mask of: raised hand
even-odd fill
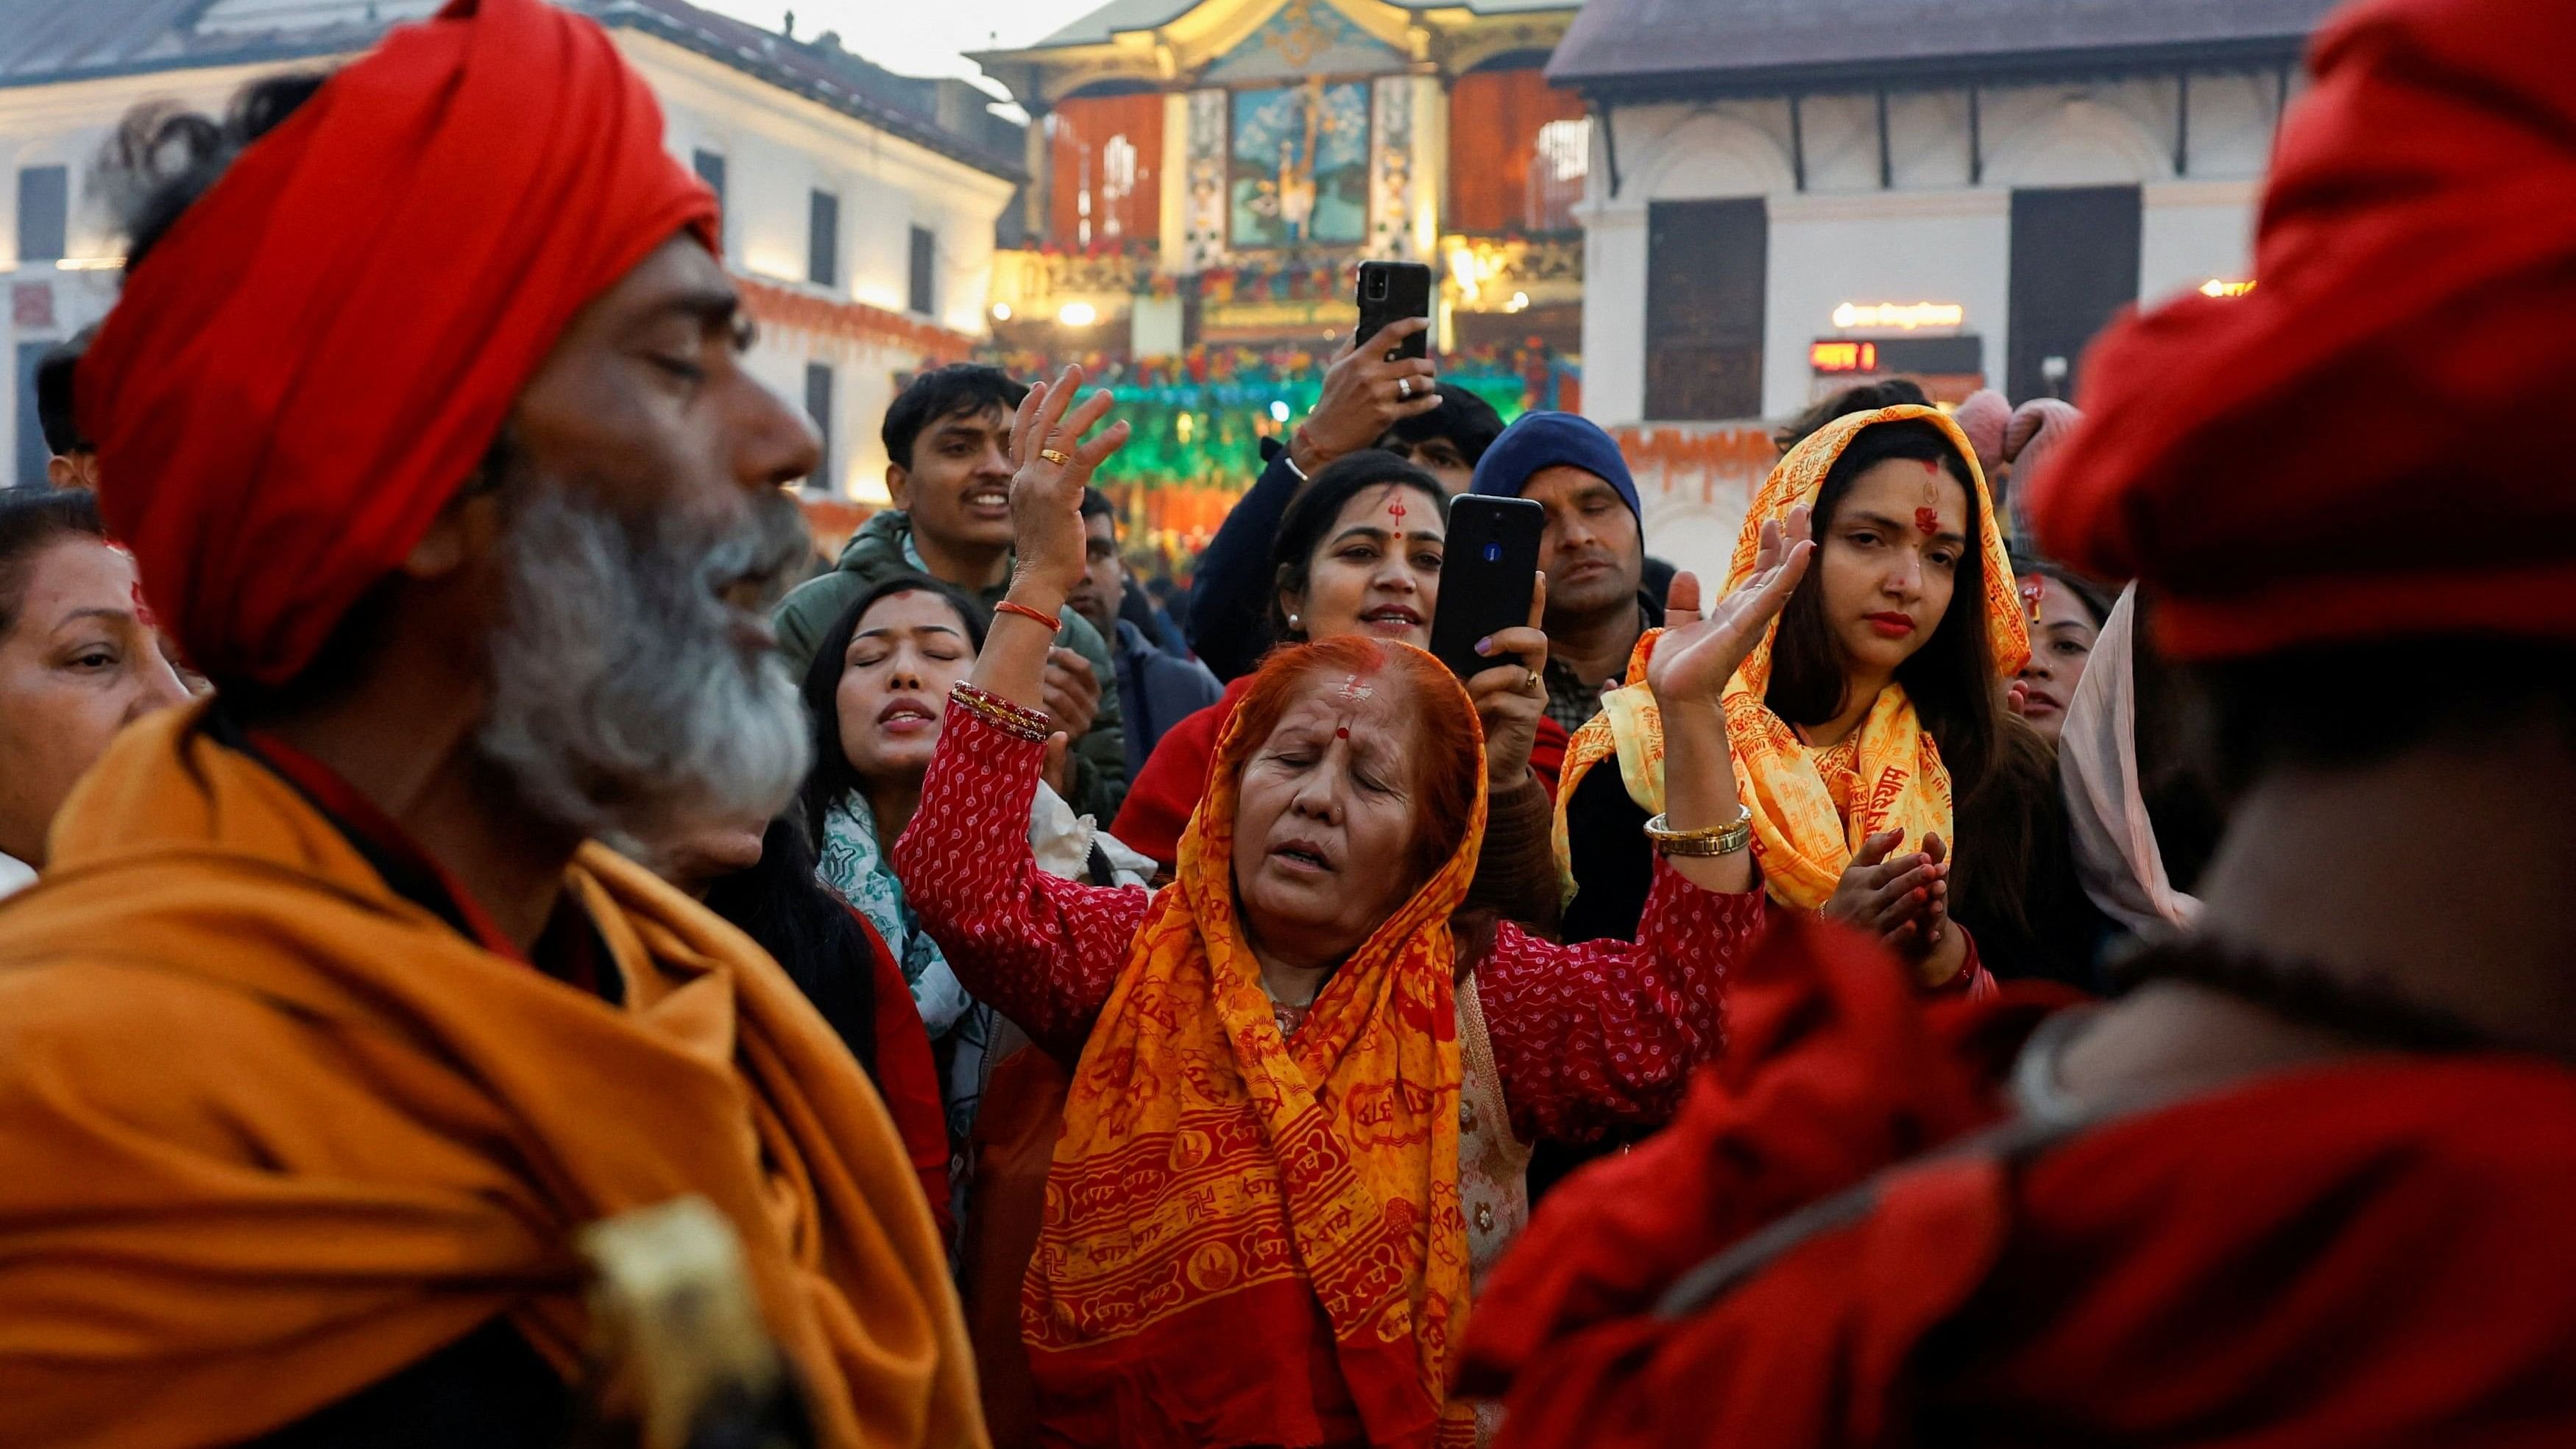
[[[1404,340],[1429,328],[1428,319],[1408,317],[1389,324],[1364,342],[1345,346],[1328,367],[1317,405],[1292,439],[1292,459],[1308,476],[1339,457],[1373,446],[1395,423],[1437,408],[1436,366],[1429,357],[1388,360],[1387,354]]]
[[[1687,571],[1676,575],[1668,598],[1667,631],[1656,643],[1646,675],[1660,708],[1716,707],[1727,684],[1787,602],[1804,575],[1814,552],[1807,507],[1792,508],[1784,522],[1766,522],[1762,527],[1755,569],[1744,585],[1722,599],[1701,618],[1698,579]]]
[[[1075,405],[1082,378],[1080,366],[1067,366],[1053,384],[1034,384],[1016,412],[1010,453],[1015,469],[1011,492],[1015,556],[1012,596],[1017,600],[1025,592],[1057,607],[1085,575],[1087,540],[1079,513],[1082,494],[1097,467],[1125,444],[1131,429],[1122,419],[1092,434],[1111,409],[1111,395],[1097,390]]]

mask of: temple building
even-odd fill
[[[1115,0],[1031,47],[973,56],[1030,111],[1024,247],[995,254],[992,334],[1017,363],[1086,357],[1108,370],[1140,432],[1121,464],[1131,481],[1161,484],[1155,521],[1190,535],[1195,512],[1215,510],[1258,469],[1254,433],[1273,432],[1312,403],[1324,358],[1351,334],[1354,265],[1363,258],[1419,260],[1436,268],[1444,375],[1478,388],[1506,410],[1579,403],[1583,241],[1575,213],[1593,163],[1592,124],[1578,95],[1548,86],[1543,67],[1578,7],[1570,0]]]
[[[724,207],[724,258],[762,331],[747,362],[766,383],[807,407],[826,443],[823,467],[803,489],[821,542],[836,548],[871,490],[883,498],[882,414],[901,376],[970,355],[984,340],[996,229],[1022,184],[1020,129],[989,113],[990,98],[966,81],[896,76],[845,50],[831,33],[801,40],[677,0],[555,0],[598,19],[661,100],[669,151],[713,187]],[[0,444],[12,459],[2,484],[41,482],[47,455],[32,405],[31,373],[50,348],[102,316],[114,300],[123,260],[94,164],[111,129],[132,106],[154,101],[218,111],[242,83],[283,70],[326,70],[373,45],[391,25],[432,14],[439,0],[77,0],[0,34],[0,148],[15,165],[14,185],[0,182],[0,274],[8,290],[18,405],[0,412]]]
[[[1586,100],[1597,123],[1581,218],[1592,284],[1585,305],[1585,412],[1618,431],[1647,498],[1647,531],[1664,556],[1704,571],[1725,559],[1750,489],[1774,459],[1765,427],[1854,382],[1911,376],[1944,402],[1986,385],[2022,399],[2077,395],[2087,343],[2122,309],[2191,288],[2226,297],[2250,288],[2255,211],[2283,112],[2300,94],[2300,55],[2332,0],[1798,0],[1589,0],[1553,55],[1548,78]]]

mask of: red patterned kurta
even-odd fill
[[[1505,922],[1477,971],[1479,992],[1515,1132],[1524,1140],[1588,1140],[1617,1125],[1664,1122],[1675,1109],[1692,1068],[1714,1055],[1720,1042],[1719,994],[1725,967],[1749,951],[1765,921],[1761,892],[1724,895],[1699,890],[1660,861],[1636,942],[1597,941],[1568,946],[1542,941]],[[1074,1061],[1130,955],[1149,900],[1143,888],[1101,888],[1048,876],[1028,856],[1025,823],[1042,747],[1002,734],[967,711],[956,711],[926,783],[915,825],[897,844],[893,856],[909,902],[970,991],[1009,1017],[1060,1059]],[[940,821],[939,837],[960,844],[943,850],[918,823]]]

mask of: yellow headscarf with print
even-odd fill
[[[1837,807],[1811,755],[1792,727],[1763,703],[1771,675],[1776,619],[1730,682],[1723,699],[1740,798],[1753,810],[1755,858],[1772,898],[1796,910],[1815,910],[1830,897],[1861,842],[1875,832],[1900,828],[1909,842],[1953,830],[1949,775],[1901,685],[1883,689],[1858,731],[1858,778],[1847,819]],[[1973,446],[1949,417],[1933,407],[1905,405],[1844,416],[1802,441],[1773,469],[1748,511],[1720,597],[1742,587],[1754,573],[1763,524],[1784,521],[1795,505],[1813,506],[1833,465],[1866,427],[1920,418],[1932,422],[1947,437],[1968,470],[1984,553],[1984,611],[1990,651],[2000,680],[2016,674],[2029,656],[2027,629],[2005,543]],[[1591,766],[1615,756],[1629,797],[1650,813],[1664,810],[1662,729],[1645,673],[1657,631],[1646,632],[1634,649],[1623,685],[1604,694],[1602,711],[1573,735],[1556,801],[1555,845],[1569,898],[1573,888],[1566,807]]]

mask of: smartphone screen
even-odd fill
[[[1429,318],[1432,313],[1432,278],[1430,268],[1422,263],[1366,261],[1359,266],[1357,285],[1358,321],[1355,341],[1363,343],[1392,322],[1410,318]],[[1405,340],[1388,354],[1388,360],[1428,356],[1429,334],[1428,328]]]
[[[1526,499],[1465,495],[1451,502],[1430,650],[1463,679],[1518,658],[1511,655],[1477,655],[1475,644],[1504,629],[1527,625],[1536,586],[1545,512],[1540,504]]]

